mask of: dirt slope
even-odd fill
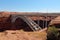
[[[46,40],[46,33],[44,32],[29,32],[19,31],[21,30],[17,31],[19,30],[14,31],[10,30],[11,31],[0,32],[0,40]]]

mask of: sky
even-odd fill
[[[0,0],[0,11],[9,11],[22,12],[60,12],[60,0]]]

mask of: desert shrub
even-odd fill
[[[53,25],[52,27],[49,27],[47,33],[47,40],[58,40],[59,33],[57,29],[57,27],[56,29]]]

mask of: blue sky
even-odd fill
[[[48,12],[46,11],[51,12],[60,12],[60,0],[0,0],[0,11],[15,11],[22,12],[20,11],[27,12]]]

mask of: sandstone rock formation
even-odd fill
[[[17,15],[19,12],[0,12],[0,29],[4,29],[2,30],[9,29],[15,29],[13,30],[18,29],[24,28],[22,29],[26,30],[26,28],[30,30],[32,29],[29,29],[28,25],[21,19],[20,18],[16,19],[15,23],[12,23],[11,20],[11,15]],[[37,23],[38,23],[38,19],[40,23],[39,24],[42,28],[43,26],[43,20],[44,22],[44,27],[45,25],[47,20],[47,26],[51,20],[52,19],[55,17],[51,18],[51,16],[47,16],[47,18],[44,16],[27,16],[33,20]],[[21,14],[19,15],[24,14],[26,14],[22,12],[23,13],[19,13]],[[30,14],[30,13],[29,12],[29,14]]]

